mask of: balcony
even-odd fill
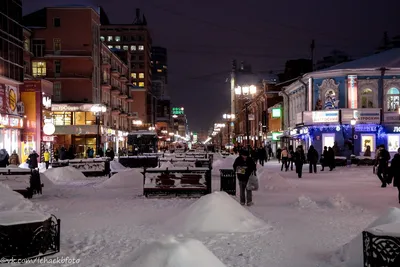
[[[109,90],[111,89],[111,85],[110,85],[109,81],[102,81],[101,84],[101,88],[104,90]]]
[[[125,75],[120,75],[120,77],[119,77],[121,82],[127,82],[128,80],[127,76]]]
[[[120,71],[116,68],[112,68],[111,71],[111,75],[114,75],[112,76],[118,78],[120,75]]]
[[[114,95],[119,95],[121,92],[120,88],[113,86],[111,88],[111,94]]]
[[[118,96],[118,98],[123,99],[127,99],[128,97],[126,94],[126,93],[121,92]]]
[[[111,112],[112,112],[112,115],[119,115],[121,112],[119,108],[113,108]]]
[[[111,63],[110,58],[102,58],[102,66],[109,67],[111,67]]]
[[[134,101],[132,97],[130,96],[128,96],[125,100],[128,102],[133,102]]]

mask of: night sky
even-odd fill
[[[368,55],[380,44],[384,31],[388,31],[389,36],[400,35],[399,0],[376,1],[372,0],[338,0],[332,1],[310,0],[303,1],[293,0],[268,1],[260,0],[204,0],[200,1],[188,0],[75,0],[23,0],[24,14],[46,6],[73,4],[103,6],[112,23],[131,23],[135,16],[135,8],[140,8],[145,13],[155,46],[165,46],[169,51],[169,90],[174,106],[184,106],[187,114],[190,128],[195,131],[208,129],[213,123],[221,119],[223,113],[230,110],[229,84],[225,82],[231,68],[231,60],[245,61],[252,64],[253,70],[262,76],[272,70],[277,72],[282,71],[286,60],[310,56],[309,47],[312,39],[316,39],[316,60],[324,56],[334,49],[343,50],[355,58]]]

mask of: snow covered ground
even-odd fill
[[[186,211],[190,207],[198,207],[197,199],[147,199],[141,196],[143,182],[136,170],[124,170],[120,175],[115,177],[115,185],[105,178],[68,179],[64,182],[60,181],[61,175],[54,176],[58,183],[52,185],[50,193],[45,187],[42,196],[35,196],[32,201],[45,212],[52,213],[61,219],[61,240],[62,252],[56,255],[80,259],[78,266],[117,266],[150,267],[133,262],[139,257],[136,249],[140,248],[149,253],[156,251],[165,258],[168,251],[177,255],[186,254],[178,244],[190,244],[188,253],[195,256],[197,247],[202,255],[214,254],[219,261],[214,258],[215,267],[223,266],[218,261],[229,267],[357,267],[346,263],[346,254],[341,247],[349,242],[391,207],[399,207],[396,188],[380,188],[380,182],[369,167],[339,167],[335,170],[308,174],[308,164],[304,166],[304,174],[302,179],[298,179],[294,171],[281,172],[277,162],[268,162],[264,168],[259,166],[260,190],[254,193],[254,206],[247,208],[230,202],[223,207],[242,216],[248,212],[240,209],[246,209],[268,227],[257,228],[253,231],[207,232],[206,225],[199,223],[202,231],[193,231],[186,220],[184,224],[171,229],[169,221],[184,214],[202,217],[206,211],[199,206],[198,213]],[[213,174],[213,190],[219,190],[219,168],[231,168],[234,158],[228,157],[224,159],[215,158]],[[210,205],[216,225],[220,222],[227,224],[237,219],[218,218],[228,212],[218,213],[218,198],[213,198],[217,205]],[[203,243],[210,253],[193,239],[198,240]],[[182,265],[159,265],[153,267],[166,267]],[[128,182],[126,176],[135,179]],[[205,222],[210,225],[210,217]],[[175,241],[176,237],[184,241]],[[210,267],[210,262],[203,265]]]

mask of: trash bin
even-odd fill
[[[220,191],[223,191],[231,195],[236,195],[236,175],[234,170],[232,169],[220,169]]]

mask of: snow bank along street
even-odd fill
[[[62,219],[61,238],[61,252],[48,258],[67,257],[81,260],[78,264],[62,264],[57,266],[186,267],[259,267],[263,266],[286,267],[357,267],[362,266],[362,245],[361,232],[368,228],[380,230],[381,225],[400,222],[400,212],[397,199],[397,189],[380,187],[380,183],[369,167],[337,167],[334,171],[311,174],[305,171],[302,179],[298,179],[293,171],[281,172],[277,162],[268,162],[264,167],[258,166],[260,189],[254,193],[255,205],[251,207],[241,206],[236,199],[223,192],[215,192],[198,199],[165,198],[159,199],[151,198],[147,199],[142,196],[143,180],[139,169],[126,169],[113,162],[112,167],[119,172],[110,178],[101,177],[87,178],[73,168],[66,167],[49,170],[41,174],[46,189],[43,194],[27,200],[4,185],[0,183],[0,212],[30,211],[39,217],[53,214]],[[231,168],[234,157],[219,158],[217,154],[213,166],[213,191],[219,190],[219,168]],[[28,266],[55,266],[47,263],[25,265]]]

